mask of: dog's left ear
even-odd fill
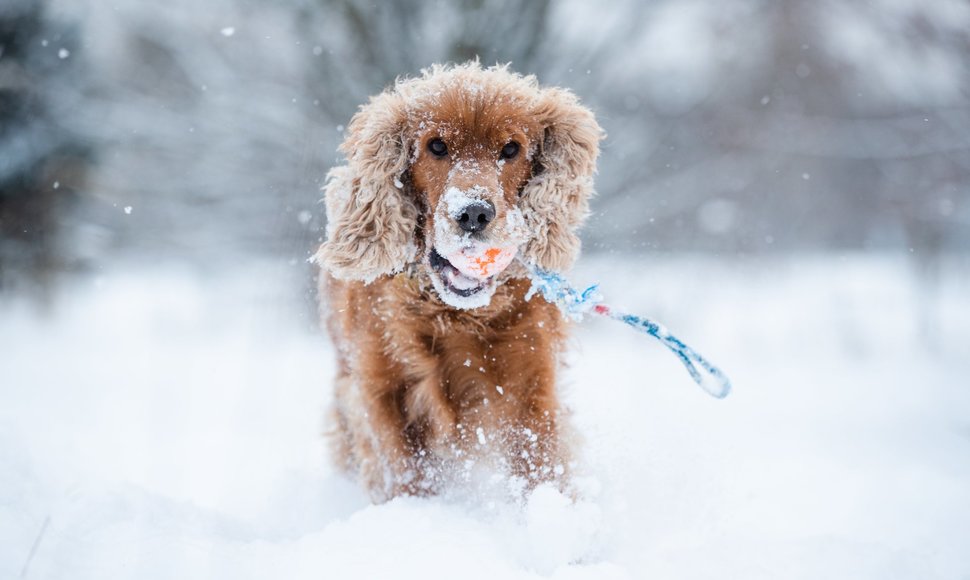
[[[418,210],[404,189],[405,175],[409,166],[406,110],[403,98],[392,89],[373,98],[358,111],[349,124],[347,137],[339,148],[347,157],[349,164],[330,170],[325,188],[325,198],[327,210],[327,238],[314,258],[336,278],[358,280],[368,283],[380,276],[399,272],[415,259],[417,249],[414,241]]]
[[[605,135],[590,110],[580,104],[574,94],[561,88],[541,89],[532,114],[545,130],[534,160],[535,174],[525,187],[519,204],[533,238],[526,244],[523,253],[526,260],[546,270],[561,271],[569,269],[579,254],[580,242],[577,231],[589,214],[588,199],[594,193],[593,181],[599,149],[599,142]]]

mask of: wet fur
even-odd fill
[[[534,78],[515,75],[502,66],[484,69],[474,62],[454,67],[432,67],[415,79],[402,80],[364,105],[351,122],[342,149],[349,163],[331,171],[326,189],[328,236],[318,253],[323,318],[338,350],[338,372],[331,426],[335,459],[360,480],[378,502],[398,495],[435,493],[450,482],[468,475],[469,463],[511,475],[523,490],[549,480],[566,485],[571,461],[563,409],[556,393],[556,375],[567,327],[556,307],[538,298],[523,300],[529,285],[520,266],[514,263],[499,275],[489,305],[466,310],[447,305],[432,287],[427,257],[434,240],[435,207],[447,186],[487,188],[500,224],[512,211],[521,211],[530,235],[519,251],[526,261],[550,270],[566,270],[578,256],[579,242],[576,231],[586,217],[601,130],[590,113],[565,89],[539,87]],[[459,173],[426,153],[428,140],[442,137],[476,170]],[[498,150],[512,138],[524,148],[519,157],[495,165]]]

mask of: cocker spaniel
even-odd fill
[[[599,143],[604,134],[592,115],[567,89],[539,87],[534,77],[517,75],[504,66],[485,68],[474,62],[456,66],[433,66],[417,78],[401,80],[362,106],[350,122],[342,149],[348,164],[330,170],[325,192],[328,223],[326,239],[314,258],[323,268],[320,278],[321,312],[339,353],[332,432],[335,459],[380,501],[404,494],[431,494],[478,472],[505,475],[519,493],[546,481],[565,489],[571,465],[564,410],[557,395],[556,375],[568,325],[556,307],[540,298],[524,299],[531,283],[522,262],[558,272],[570,268],[581,248],[577,230],[587,216]]]

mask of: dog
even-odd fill
[[[587,216],[602,131],[591,112],[567,89],[539,86],[535,77],[512,73],[507,65],[485,68],[475,61],[460,65],[433,66],[414,78],[403,79],[362,105],[350,122],[341,149],[348,163],[330,170],[324,190],[328,234],[313,259],[320,265],[321,314],[338,354],[331,434],[334,458],[343,469],[358,479],[378,503],[400,495],[433,495],[477,470],[506,475],[510,487],[525,491],[547,482],[565,490],[573,464],[566,414],[557,394],[556,378],[568,325],[556,306],[539,298],[525,299],[531,283],[523,263],[555,272],[569,269],[581,249],[577,231]]]

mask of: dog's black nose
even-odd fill
[[[467,232],[478,232],[484,230],[487,226],[495,217],[495,209],[493,205],[486,201],[476,201],[466,206],[456,218],[457,223],[461,229]]]

